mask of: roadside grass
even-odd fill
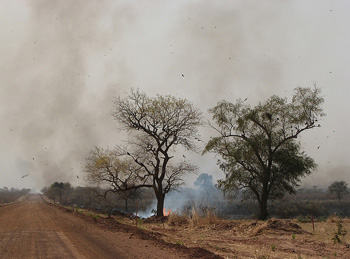
[[[201,247],[224,257],[228,256],[232,256],[236,254],[254,256],[254,258],[309,258],[300,251],[291,253],[285,246],[293,247],[297,244],[300,245],[307,240],[313,244],[312,242],[322,242],[326,244],[328,248],[328,253],[325,258],[341,257],[350,241],[349,234],[341,234],[350,229],[350,218],[341,219],[334,215],[324,220],[314,221],[315,230],[313,233],[312,222],[301,222],[294,218],[292,222],[296,223],[304,230],[312,234],[301,234],[291,233],[281,236],[280,232],[276,232],[278,239],[273,232],[258,236],[254,235],[254,229],[265,223],[255,220],[226,220],[218,218],[213,211],[199,212],[193,209],[188,213],[184,214],[172,212],[162,224],[157,221],[146,222],[141,219],[129,218],[121,216],[112,216],[113,220],[126,225],[136,226],[142,230],[160,232],[164,241],[181,246],[196,247]],[[83,209],[70,207],[74,213],[79,213],[90,216],[94,218],[107,218],[107,215],[99,214]],[[334,242],[336,234],[341,242]],[[231,239],[239,241],[232,243]],[[282,239],[283,243],[279,243]]]
[[[214,226],[219,223],[223,222],[223,220],[218,218],[214,212],[212,211],[207,211],[202,217],[200,214],[194,207],[188,215],[182,214],[175,212],[171,213],[168,217],[167,224],[169,226],[183,226],[195,228],[210,228]]]
[[[349,218],[341,219],[340,218],[336,216],[332,215],[325,221],[315,222],[314,225],[315,230],[313,231],[312,223],[299,223],[300,226],[305,230],[311,233],[312,233],[312,238],[316,241],[324,242],[328,244],[333,244],[334,242],[333,237],[334,239],[335,234],[338,230],[337,222],[338,224],[339,220],[341,220],[342,228],[346,230],[350,230],[350,220]],[[345,235],[341,237],[342,243],[349,243],[350,239],[349,235]]]
[[[202,216],[200,215],[196,209],[192,209],[189,219],[189,222],[190,226],[194,227],[205,228],[210,228],[216,224],[217,224],[223,221],[222,220],[218,218],[214,212],[212,211],[208,211]]]

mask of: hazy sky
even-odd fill
[[[0,4],[0,83],[0,186],[40,189],[56,181],[68,181],[76,185],[82,185],[84,159],[94,146],[113,147],[126,137],[118,130],[118,126],[110,114],[113,107],[113,98],[128,93],[131,87],[137,87],[151,96],[158,94],[168,94],[186,98],[203,111],[205,117],[209,119],[207,110],[223,99],[234,102],[238,98],[248,98],[247,102],[253,105],[275,94],[291,98],[295,86],[312,87],[315,82],[322,89],[325,100],[324,110],[327,115],[322,122],[322,127],[308,132],[302,138],[305,150],[319,165],[318,170],[304,180],[304,185],[328,186],[334,180],[344,180],[350,183],[350,137],[349,130],[350,32],[350,2],[332,0],[296,1],[232,1],[202,1],[188,0],[150,1],[24,0],[3,0]],[[223,177],[213,155],[187,155],[200,168],[199,172],[213,174],[215,180]],[[213,132],[206,128],[201,128],[202,139],[207,141]],[[196,176],[187,178],[191,186]]]

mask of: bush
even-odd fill
[[[342,240],[345,236],[347,233],[346,229],[344,228],[342,224],[342,220],[340,219],[339,219],[336,224],[337,228],[338,229],[334,230],[334,235],[332,239],[336,245],[336,243],[340,243],[344,242]]]

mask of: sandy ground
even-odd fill
[[[350,258],[350,233],[346,234],[341,243],[335,245],[332,239],[339,218],[334,217],[322,222],[316,222],[314,231],[311,223],[301,223],[294,220],[283,220],[271,219],[267,221],[245,220],[221,220],[217,218],[171,218],[141,220],[136,228],[136,220],[127,217],[99,215],[92,212],[73,208],[65,208],[44,202],[40,195],[31,195],[28,199],[17,204],[0,207],[0,258],[168,258],[255,258],[259,259],[282,258],[294,258],[298,259],[313,258]],[[343,227],[350,232],[350,219],[341,219]]]
[[[225,220],[213,219],[210,221],[202,220],[202,222],[188,222],[180,225],[168,224],[145,223],[145,227],[150,231],[157,232],[162,234],[162,238],[168,242],[181,242],[184,246],[191,247],[202,247],[224,258],[247,258],[268,259],[273,258],[280,259],[284,258],[307,259],[313,258],[317,259],[340,258],[350,258],[350,243],[349,233],[342,239],[342,243],[334,244],[333,238],[336,227],[337,218],[333,218],[322,222],[316,222],[314,232],[311,223],[300,223],[295,220],[285,220],[271,219],[267,221],[245,220]],[[344,228],[350,231],[350,219],[343,219],[342,222]]]
[[[113,219],[95,219],[92,217],[86,216],[43,202],[41,195],[30,195],[26,201],[16,204],[0,207],[0,258],[105,258],[165,258],[169,259],[174,258],[217,258],[215,255],[203,249],[194,248],[190,249],[173,244],[169,244],[161,240],[158,240],[154,235],[145,233],[137,228],[124,227]]]

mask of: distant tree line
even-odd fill
[[[168,203],[174,205],[182,202],[182,207],[177,209],[179,213],[190,214],[194,208],[199,213],[215,212],[220,217],[229,219],[258,217],[259,213],[255,199],[248,200],[245,198],[242,203],[245,193],[243,192],[237,194],[234,198],[224,197],[221,190],[216,187],[210,174],[201,173],[194,182],[194,188],[185,187],[181,187],[178,192],[173,192],[169,197]],[[87,187],[73,187],[68,183],[53,183],[51,186],[43,188],[43,193],[48,197],[64,205],[75,206],[82,208],[86,208],[106,213],[118,212],[129,213],[134,213],[136,209],[136,203],[138,203],[138,211],[145,211],[147,208],[149,213],[157,207],[152,207],[155,197],[153,191],[145,188],[138,193],[132,193],[129,197],[124,197],[125,193],[108,193],[105,197],[97,195],[106,191],[106,190]],[[316,186],[312,188],[299,188],[295,194],[288,194],[282,199],[269,202],[270,216],[281,218],[311,218],[311,216],[318,218],[326,217],[332,214],[336,214],[340,216],[350,216],[350,195],[344,194],[339,202],[336,195],[328,189],[321,189]],[[58,186],[64,186],[61,191],[56,190]],[[126,198],[128,199],[128,206],[125,202]]]
[[[107,211],[113,209],[117,209],[124,212],[135,211],[135,204],[132,202],[137,198],[143,201],[142,202],[143,206],[148,206],[154,200],[154,195],[150,192],[146,190],[141,191],[138,193],[133,193],[128,196],[125,196],[125,193],[109,193],[105,196],[99,194],[105,192],[106,190],[96,187],[93,188],[89,187],[84,187],[78,186],[73,188],[70,183],[55,182],[49,186],[43,188],[41,191],[47,198],[51,199],[54,203],[58,203],[63,205],[72,206],[76,206],[81,208],[96,209],[103,209]],[[131,201],[129,205],[127,201]]]
[[[0,189],[0,204],[8,203],[16,201],[17,199],[21,197],[29,194],[31,190],[29,189],[24,189],[24,188],[20,190],[19,189],[3,187],[4,188]]]

